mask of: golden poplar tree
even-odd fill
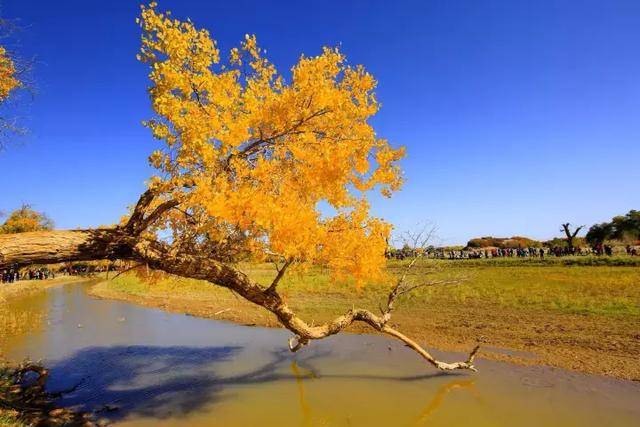
[[[48,230],[53,229],[53,221],[45,214],[34,210],[28,205],[24,204],[20,208],[15,210],[9,214],[6,220],[0,227],[0,234],[9,234]]]
[[[404,154],[403,148],[395,149],[384,139],[379,138],[369,122],[380,108],[374,92],[376,81],[362,66],[351,66],[337,48],[324,47],[318,56],[302,56],[286,78],[269,61],[254,35],[247,35],[239,45],[223,53],[207,30],[196,28],[192,22],[173,19],[169,12],[161,14],[152,3],[143,9],[139,23],[143,31],[140,59],[150,67],[150,97],[156,116],[145,123],[163,146],[151,155],[151,162],[160,172],[151,182],[152,188],[181,201],[181,208],[190,215],[174,214],[170,226],[179,242],[187,236],[206,235],[209,242],[221,244],[232,238],[254,257],[278,256],[286,263],[317,264],[327,266],[338,276],[351,275],[361,283],[379,277],[385,262],[384,256],[391,225],[369,214],[368,192],[377,189],[387,196],[400,187],[402,179],[397,162]]]
[[[403,183],[398,163],[405,151],[378,137],[369,121],[381,108],[375,96],[376,80],[361,66],[350,66],[338,49],[325,47],[317,56],[301,56],[288,75],[282,75],[266,57],[255,36],[247,35],[239,45],[223,53],[208,32],[157,10],[153,2],[141,13],[142,43],[139,59],[149,66],[151,84],[149,92],[155,116],[145,122],[161,146],[149,156],[157,172],[131,212],[117,227],[0,235],[0,267],[81,260],[116,259],[135,260],[167,273],[206,281],[225,288],[272,313],[293,334],[288,347],[294,352],[313,341],[337,334],[357,321],[406,344],[432,365],[442,370],[475,369],[476,346],[465,361],[448,363],[437,360],[423,347],[388,324],[398,297],[419,287],[443,284],[443,280],[411,284],[406,271],[391,288],[380,314],[356,307],[324,324],[309,324],[297,315],[278,292],[278,284],[289,266],[321,265],[330,269],[336,277],[353,277],[358,286],[382,277],[391,225],[371,215],[367,197],[375,190],[389,197]],[[241,272],[236,261],[247,257],[254,260],[269,257],[281,261],[271,285],[263,286]],[[418,250],[406,267],[410,269],[424,252]]]

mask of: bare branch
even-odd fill
[[[151,189],[147,189],[139,198],[129,219],[127,223],[124,228],[130,232],[134,232],[138,227],[140,223],[144,217],[145,211],[154,199],[155,195]]]
[[[405,294],[417,289],[425,287],[443,286],[444,285],[459,284],[464,282],[466,278],[458,277],[459,278],[452,279],[438,280],[426,282],[420,284],[409,286],[403,288],[399,291],[398,296]]]
[[[571,224],[569,223],[562,223],[560,231],[564,232],[566,236],[568,247],[573,250],[574,244],[574,240],[577,235],[580,231],[582,229],[586,226],[582,225],[578,227],[572,232],[570,228]]]
[[[296,336],[289,338],[288,343],[289,348],[291,352],[296,352],[308,344],[309,341],[300,337],[296,335]]]
[[[171,209],[179,205],[179,202],[175,200],[168,200],[157,206],[155,210],[140,222],[139,230],[143,231],[156,221],[162,214]]]
[[[405,244],[410,244],[414,251],[414,255],[410,262],[405,267],[400,277],[390,292],[387,301],[387,308],[381,309],[383,316],[383,321],[385,324],[390,320],[396,299],[401,295],[419,287],[432,286],[428,283],[433,283],[433,285],[439,284],[445,282],[428,282],[421,285],[413,286],[408,286],[407,281],[407,277],[410,271],[415,265],[418,260],[424,255],[427,245],[431,240],[435,232],[435,227],[428,228],[424,227],[417,232],[406,231],[404,239]]]
[[[323,108],[306,117],[300,119],[294,123],[291,127],[280,132],[278,132],[268,137],[262,137],[262,130],[260,130],[260,138],[250,143],[238,153],[234,155],[233,154],[228,157],[226,162],[228,166],[233,157],[243,158],[251,154],[262,145],[268,145],[273,143],[278,139],[287,135],[299,133],[298,129],[303,125],[315,118],[321,116],[330,112],[331,110],[327,108]]]
[[[266,292],[272,293],[276,291],[277,286],[280,281],[284,276],[288,267],[292,264],[293,260],[291,259],[286,261],[282,267],[278,271],[276,276],[269,287],[267,288]]]

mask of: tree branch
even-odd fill
[[[230,155],[227,159],[226,164],[228,165],[233,157],[243,158],[249,155],[263,144],[270,144],[279,138],[294,133],[303,125],[314,118],[329,113],[331,110],[327,108],[323,108],[302,119],[300,119],[289,128],[266,138],[261,135],[260,138],[250,143],[243,149],[235,155]]]
[[[443,370],[466,369],[476,371],[473,362],[479,348],[474,348],[466,361],[450,363],[439,361],[426,350],[414,341],[387,325],[384,319],[364,309],[354,309],[322,325],[311,326],[296,315],[282,299],[275,290],[269,292],[250,280],[245,274],[226,264],[196,256],[184,255],[173,255],[167,252],[165,245],[151,241],[142,241],[135,249],[139,256],[148,262],[151,267],[173,274],[207,281],[231,289],[252,303],[259,305],[272,312],[284,327],[293,332],[295,336],[289,340],[290,351],[297,351],[312,340],[318,340],[339,333],[356,321],[368,324],[377,331],[391,336],[403,342],[420,354],[424,359],[437,368]]]
[[[136,204],[127,224],[123,228],[134,234],[143,218],[146,210],[153,200],[155,196],[151,189],[147,189],[140,197]]]
[[[271,293],[275,292],[277,286],[280,281],[284,276],[288,267],[292,264],[293,260],[291,259],[285,262],[282,268],[279,269],[276,276],[269,287],[267,288],[266,292]]]
[[[155,197],[155,193],[150,189],[147,189],[140,197],[129,220],[124,228],[129,233],[135,236],[139,235],[158,219],[163,214],[167,211],[178,206],[180,202],[174,199],[167,200],[158,205],[149,215],[145,216],[146,211],[152,203]]]
[[[139,228],[140,231],[144,231],[151,225],[163,214],[167,211],[178,206],[179,202],[175,200],[169,200],[162,203],[156,207],[154,211],[147,216],[147,217],[140,221]]]
[[[572,238],[575,238],[580,231],[582,229],[586,226],[582,225],[578,227],[577,227],[574,232],[572,236]]]

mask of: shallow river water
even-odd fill
[[[26,357],[43,360],[50,368],[50,391],[74,389],[59,400],[61,405],[97,412],[98,417],[125,426],[456,426],[640,426],[640,384],[543,367],[523,367],[481,360],[477,363],[480,373],[440,374],[400,344],[378,336],[343,334],[311,345],[293,356],[286,348],[287,332],[283,330],[241,326],[146,308],[122,302],[94,299],[85,293],[89,284],[68,284],[37,295],[10,302],[9,309],[33,324],[30,330],[5,342],[9,358],[17,362]],[[446,360],[463,356],[439,353]]]

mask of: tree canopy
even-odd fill
[[[586,236],[587,241],[591,244],[600,244],[607,240],[630,241],[635,242],[640,240],[640,211],[636,210],[630,210],[627,214],[616,216],[609,222],[605,222],[593,225],[589,230]]]
[[[0,45],[0,149],[3,148],[7,141],[9,136],[22,133],[24,130],[20,127],[15,118],[7,114],[3,111],[11,99],[16,97],[15,95],[18,89],[27,87],[25,74],[29,68],[29,64],[16,57],[5,42],[8,36],[15,30],[15,26],[8,21],[0,18],[0,40],[3,42]]]
[[[253,35],[246,35],[241,43],[224,54],[207,30],[196,28],[192,22],[173,19],[169,12],[160,13],[153,2],[147,7],[143,6],[139,23],[143,31],[141,51],[138,58],[150,67],[150,95],[155,116],[145,123],[164,145],[149,157],[159,173],[150,182],[150,188],[164,195],[165,200],[179,200],[181,209],[172,211],[162,226],[172,231],[172,244],[221,248],[234,254],[249,253],[255,257],[275,255],[288,262],[322,264],[338,275],[350,274],[361,282],[378,277],[385,262],[384,256],[391,225],[370,215],[367,194],[375,188],[387,196],[400,187],[402,180],[397,162],[404,154],[404,148],[395,149],[384,139],[378,137],[368,120],[381,108],[374,94],[376,80],[361,66],[351,66],[339,49],[326,47],[316,56],[302,56],[287,76],[279,73]]]
[[[488,236],[469,240],[466,247],[473,248],[485,248],[490,247],[505,248],[516,248],[537,247],[541,247],[543,243],[526,237],[519,236],[515,236],[508,238],[503,238]]]
[[[2,46],[0,46],[0,103],[4,102],[8,98],[12,91],[19,87],[20,83],[17,77],[17,71],[14,62],[8,54],[7,50]]]
[[[7,234],[28,232],[37,231],[49,230],[53,229],[53,221],[44,214],[33,210],[30,206],[25,204],[18,209],[10,213],[7,219],[0,227],[0,234]]]

